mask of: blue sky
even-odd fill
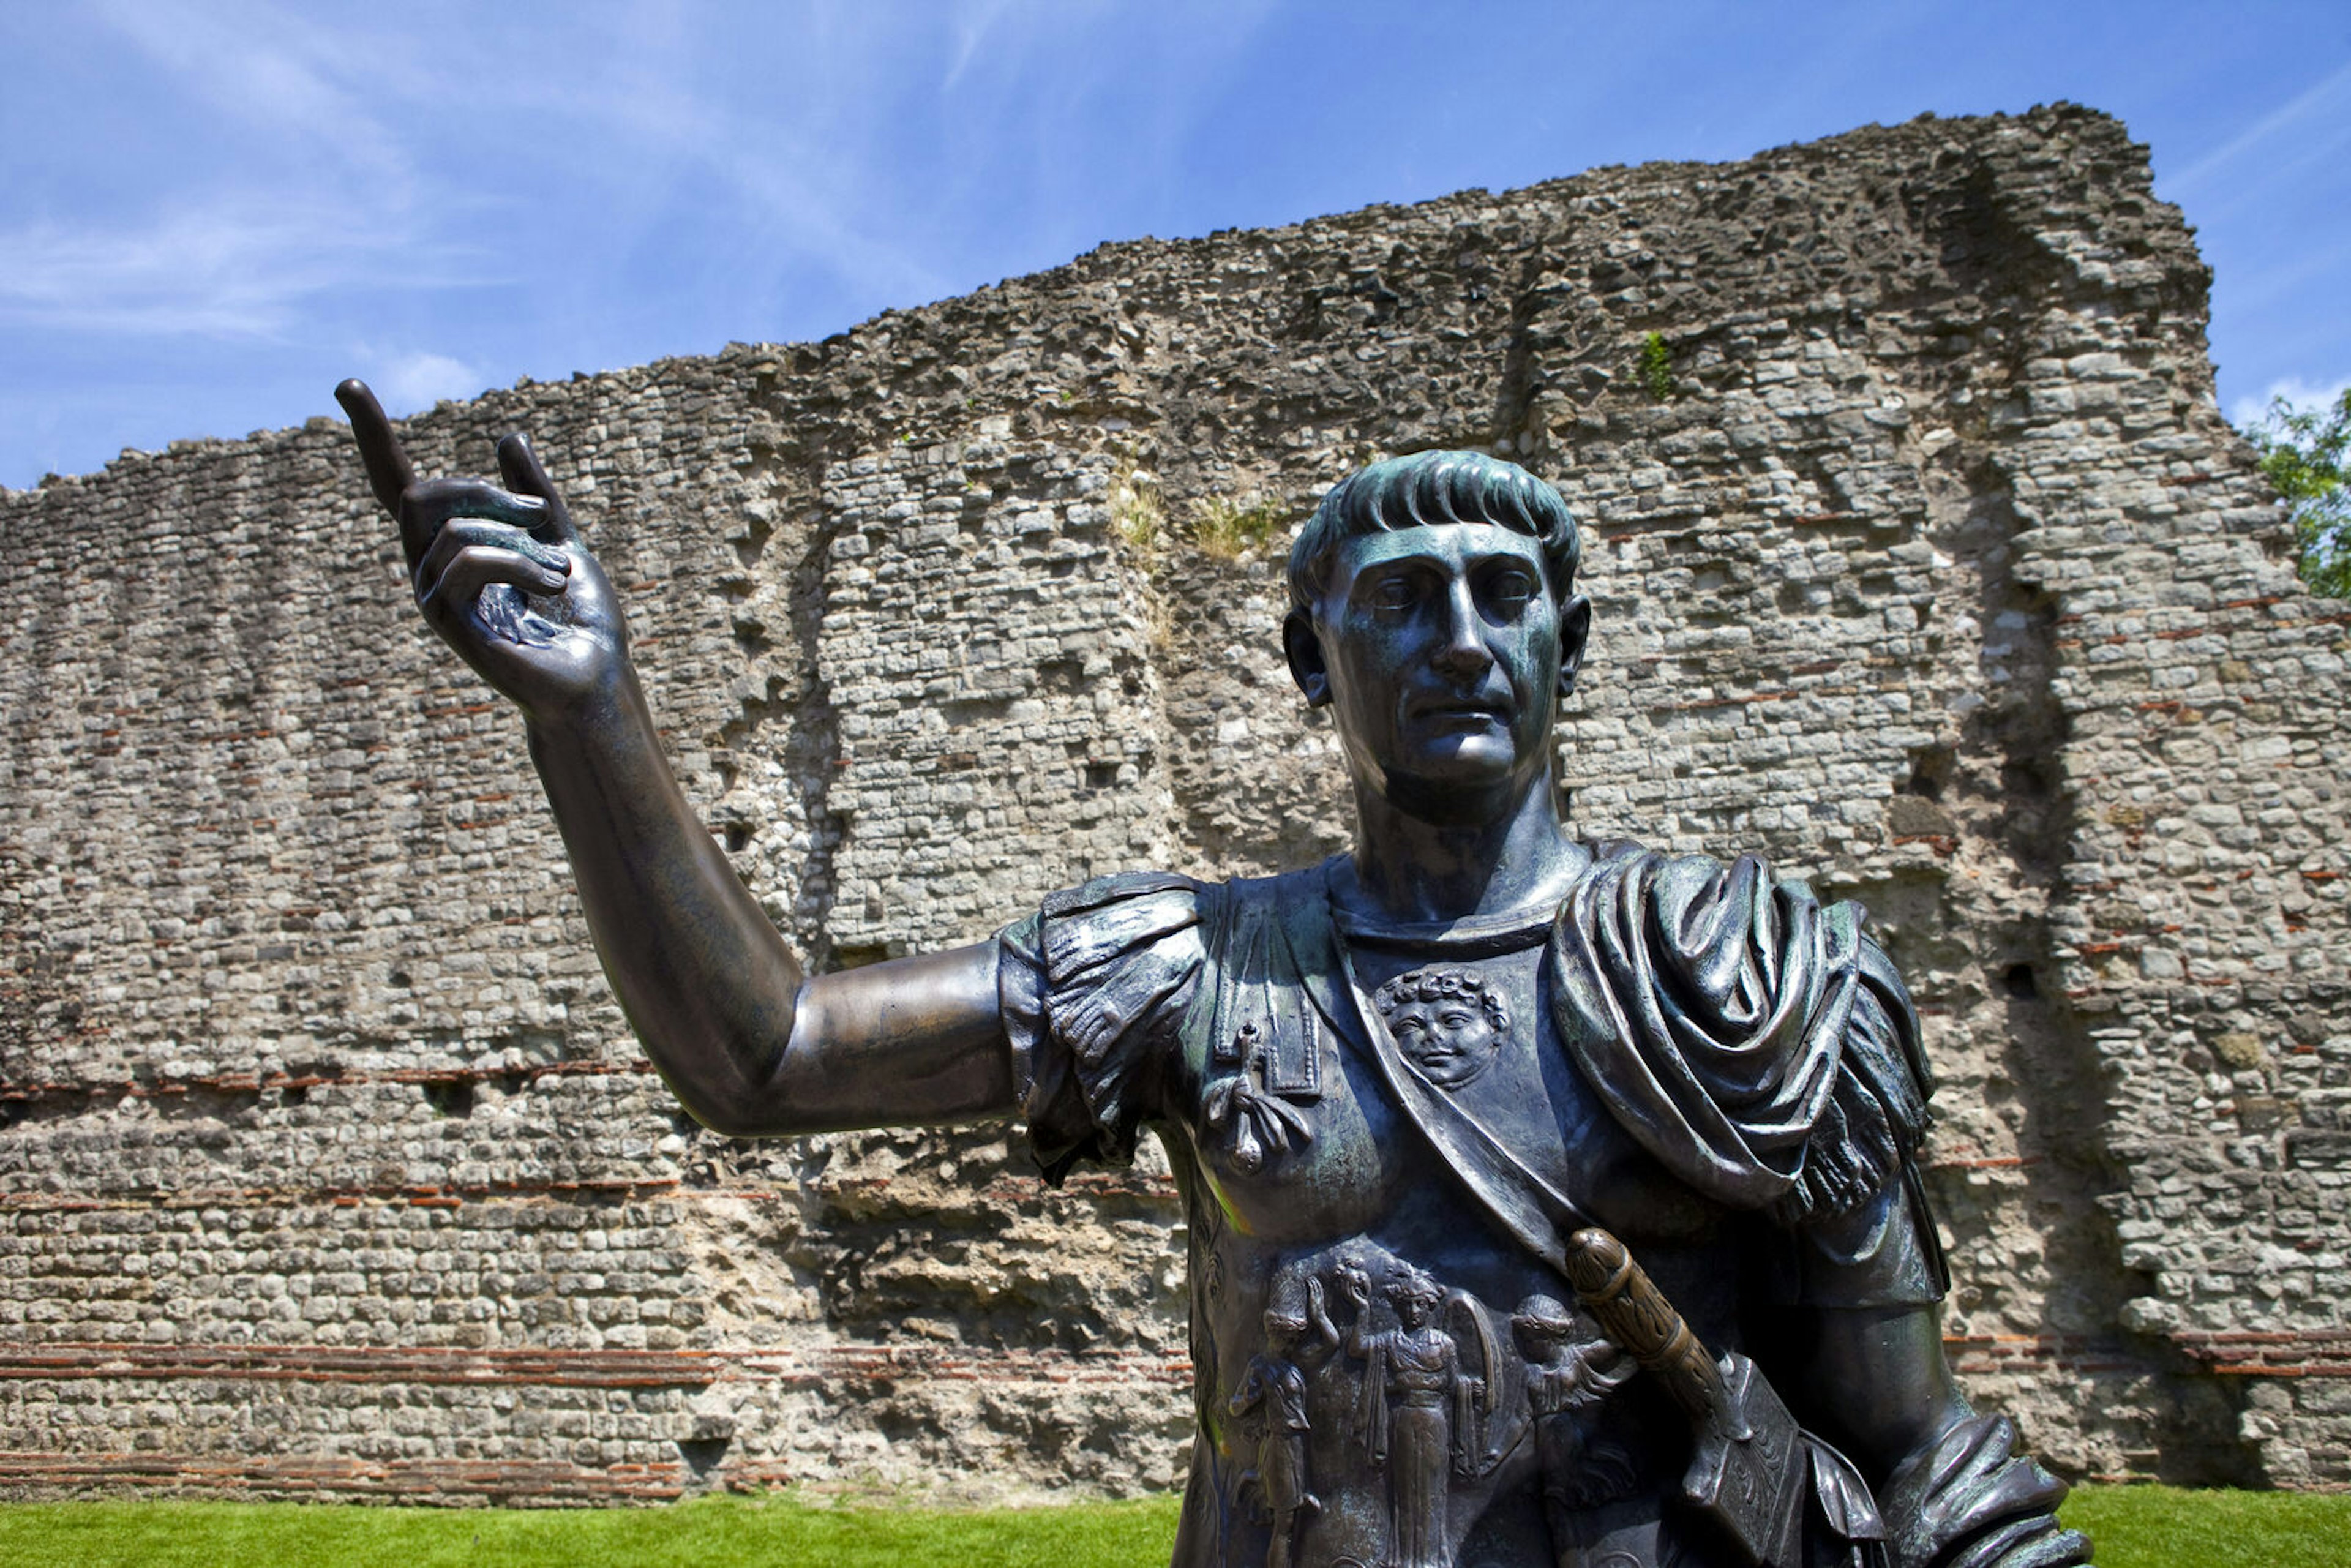
[[[1015,3],[399,5],[19,0],[0,16],[0,484],[99,468],[123,448],[298,423],[331,406],[335,381],[364,374],[397,413],[504,384],[715,350],[729,340],[820,339],[868,317],[1054,265],[1104,240],[1192,235],[1661,158],[1726,160],[1865,123],[2075,100],[2115,112],[2153,150],[2158,193],[2183,205],[2217,274],[2213,340],[2224,404],[2241,413],[2277,391],[2313,395],[2351,380],[2351,5],[1546,4]]]

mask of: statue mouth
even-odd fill
[[[1420,701],[1413,705],[1412,715],[1415,718],[1442,726],[1494,724],[1507,727],[1514,717],[1515,707],[1507,698],[1465,697],[1447,695]]]
[[[1490,1061],[1490,1052],[1470,1051],[1460,1046],[1447,1045],[1441,1047],[1426,1047],[1410,1052],[1413,1061],[1428,1080],[1438,1087],[1448,1090],[1460,1088],[1483,1074]]]

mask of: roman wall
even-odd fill
[[[423,470],[486,473],[496,434],[530,431],[627,602],[638,662],[684,787],[768,913],[814,963],[835,966],[982,938],[1058,887],[1125,866],[1226,874],[1305,863],[1346,842],[1332,732],[1290,690],[1277,647],[1286,539],[1327,485],[1369,457],[1443,444],[1503,452],[1557,482],[1584,524],[1597,632],[1560,750],[1578,827],[1681,850],[1758,850],[1828,894],[1865,901],[1919,998],[1941,1084],[1927,1171],[1958,1280],[1945,1327],[1964,1385],[2071,1476],[2351,1485],[2351,1262],[2344,668],[2351,611],[2300,591],[2277,508],[2217,409],[2203,335],[2209,275],[2121,125],[2063,107],[1865,131],[1725,165],[1656,164],[1182,243],[1137,242],[810,345],[756,346],[445,404],[403,425]],[[750,1143],[702,1132],[668,1100],[604,988],[513,716],[423,631],[343,426],[329,419],[237,442],[190,442],[0,499],[0,1492],[144,1489],[415,1500],[606,1501],[785,1481],[998,1496],[1168,1486],[1188,1437],[1181,1215],[1157,1153],[1047,1189],[1012,1125]]]

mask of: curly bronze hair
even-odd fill
[[[1414,1265],[1403,1264],[1384,1284],[1383,1292],[1391,1301],[1399,1303],[1407,1299],[1421,1301],[1433,1309],[1442,1304],[1446,1295],[1445,1288],[1429,1273]]]
[[[1471,971],[1453,968],[1432,968],[1410,972],[1385,982],[1374,994],[1374,1000],[1384,1019],[1408,1002],[1430,1002],[1451,997],[1481,1007],[1497,1034],[1509,1030],[1510,1018],[1502,1000],[1487,987],[1482,977]]]

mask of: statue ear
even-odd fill
[[[1293,610],[1283,622],[1283,639],[1286,656],[1293,678],[1311,708],[1327,706],[1332,699],[1327,665],[1320,642],[1306,613]]]
[[[1588,598],[1578,595],[1561,607],[1559,618],[1561,659],[1558,689],[1558,697],[1563,701],[1571,693],[1583,659],[1591,626],[1591,606]]]

